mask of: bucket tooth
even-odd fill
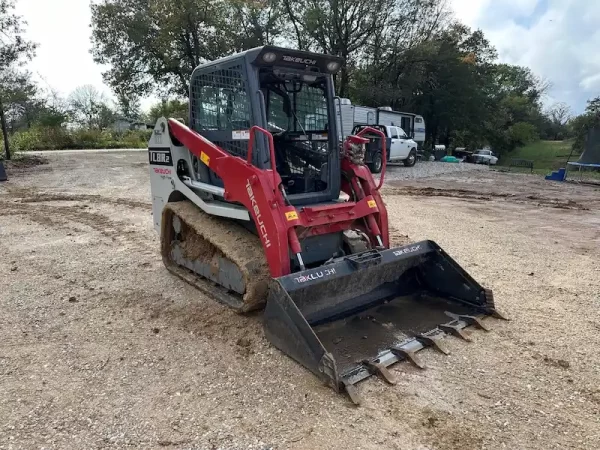
[[[459,318],[467,323],[485,331],[488,332],[490,331],[490,328],[479,318],[475,316],[465,315],[460,315]]]
[[[388,384],[395,385],[397,382],[396,377],[381,363],[364,360],[363,363],[369,370],[371,373],[376,374],[382,377]]]
[[[468,342],[472,342],[472,338],[465,332],[465,330],[458,325],[450,324],[441,324],[443,325],[439,325],[439,327],[442,331],[447,332]]]
[[[420,360],[413,351],[407,350],[400,347],[391,347],[390,350],[393,354],[397,356],[405,359],[410,362],[416,367],[420,369],[425,369],[426,367]]]
[[[484,331],[489,332],[490,328],[478,317],[471,315],[465,315],[457,314],[446,312],[447,315],[456,321],[462,321],[469,325],[473,326]]]
[[[450,353],[442,343],[442,338],[437,336],[431,336],[420,334],[414,338],[423,345],[426,346],[430,346],[445,355],[449,355]]]
[[[496,309],[494,309],[491,314],[492,317],[502,320],[509,321],[510,319],[505,314],[501,312]]]
[[[362,397],[359,392],[357,387],[354,385],[348,383],[344,385],[346,391],[352,402],[356,405],[361,405],[362,401]]]
[[[511,320],[507,316],[496,309],[495,304],[493,292],[491,289],[483,289],[483,297],[487,306],[487,310],[488,314],[495,318],[508,321]]]

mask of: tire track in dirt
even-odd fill
[[[52,194],[36,193],[35,195],[21,198],[20,203],[38,203],[52,201],[83,201],[93,203],[113,204],[118,205],[151,210],[152,206],[151,203],[121,198],[107,198],[100,195],[92,194],[66,194],[60,193]]]
[[[66,226],[68,222],[76,222],[87,226],[107,237],[114,237],[118,235],[120,230],[114,229],[119,225],[100,214],[83,210],[84,206],[53,206],[36,204],[32,205],[15,202],[8,202],[0,201],[0,207],[5,215],[22,215],[35,222],[44,225],[72,229],[72,227]]]
[[[389,231],[390,247],[398,247],[402,246],[407,245],[413,242],[408,235],[407,235],[394,226],[389,225]]]
[[[114,242],[119,241],[123,243],[132,243],[140,247],[145,247],[147,243],[143,236],[131,229],[127,229],[128,223],[115,221],[102,214],[86,210],[87,206],[83,205],[71,206],[58,206],[33,203],[7,202],[0,200],[0,209],[5,216],[23,216],[35,223],[47,227],[62,229],[71,233],[82,233],[86,232],[72,225],[77,223],[88,227]]]
[[[5,196],[15,201],[7,201],[0,199],[0,207],[5,215],[24,215],[30,220],[44,226],[63,229],[78,232],[82,231],[69,224],[69,222],[83,224],[113,241],[117,240],[141,244],[145,242],[141,236],[136,236],[136,230],[127,230],[127,223],[120,221],[115,221],[100,213],[88,210],[89,204],[96,205],[116,205],[146,210],[150,211],[152,207],[150,203],[123,198],[109,198],[96,194],[46,193],[34,188],[9,187],[5,192]],[[46,205],[45,202],[62,202],[80,202],[83,204],[73,205]]]
[[[210,339],[220,340],[224,342],[236,342],[240,336],[250,337],[257,339],[264,337],[261,324],[262,310],[250,313],[240,314],[219,303],[214,299],[199,293],[200,298],[196,297],[187,298],[183,301],[174,299],[164,295],[141,290],[133,290],[118,296],[107,294],[107,300],[118,298],[119,308],[126,308],[135,307],[142,311],[147,319],[152,320],[160,319],[171,325],[195,334],[204,336]]]
[[[547,198],[536,195],[521,195],[499,192],[478,192],[461,189],[440,189],[429,187],[420,188],[409,186],[404,187],[389,187],[384,190],[384,195],[389,196],[414,196],[437,197],[445,197],[476,200],[482,200],[489,201],[497,199],[519,203],[534,203],[538,206],[549,207],[561,209],[569,209],[586,211],[591,209],[572,200],[564,200],[556,198]]]

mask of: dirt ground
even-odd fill
[[[600,188],[547,182],[532,176],[479,171],[411,181],[392,181],[384,190],[394,236],[435,240],[477,280],[494,291],[497,306],[513,320],[507,322],[490,319],[491,332],[473,331],[471,343],[448,337],[449,357],[424,349],[420,354],[428,369],[421,371],[403,362],[392,367],[400,382],[390,387],[374,376],[358,385],[366,402],[357,408],[265,341],[260,314],[240,317],[167,272],[160,258],[159,241],[152,226],[146,153],[50,154],[48,164],[9,170],[10,180],[0,186],[0,449],[75,449],[118,448],[238,449],[599,449],[600,441]]]

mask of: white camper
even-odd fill
[[[378,124],[377,108],[374,108],[356,105],[354,109],[354,123],[357,124],[374,125]]]
[[[356,105],[352,105],[350,99],[342,98],[336,104],[336,110],[338,118],[338,133],[342,139],[350,135],[355,125],[379,125],[397,127],[401,128],[422,148],[425,138],[425,123],[422,116],[405,112],[393,111],[391,107],[383,107],[375,108]]]
[[[354,111],[355,107],[351,103],[350,99],[342,98],[336,101],[336,109],[338,133],[342,141],[349,135],[350,135],[354,127]]]

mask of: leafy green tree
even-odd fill
[[[507,135],[509,140],[510,147],[515,147],[524,145],[532,141],[539,139],[538,130],[533,124],[525,122],[517,122],[509,127]]]
[[[7,88],[10,84],[14,84],[18,80],[10,80],[10,75],[18,73],[13,70],[15,65],[32,58],[35,54],[36,44],[28,41],[22,36],[25,23],[21,17],[14,14],[14,0],[0,0],[0,76],[3,80],[0,84],[0,122],[4,144],[6,159],[11,159],[8,132],[4,108],[3,99],[8,95]]]
[[[31,128],[38,125],[46,127],[60,127],[68,120],[67,109],[64,104],[54,92],[48,93],[41,90],[37,84],[32,81],[30,72],[12,69],[0,72],[0,84],[4,92],[4,106],[7,128],[12,135],[17,131]]]
[[[141,110],[140,99],[138,95],[134,93],[129,93],[122,90],[118,88],[114,89],[117,93],[117,114],[123,118],[132,121],[136,121],[140,120],[141,116]]]
[[[202,63],[222,57],[234,52],[273,41],[278,32],[276,25],[279,16],[269,2],[258,4],[239,0],[223,1],[199,0],[104,0],[92,5],[92,51],[95,61],[112,67],[102,76],[111,88],[141,95],[152,93],[187,96],[190,76],[194,68]]]
[[[229,0],[226,2],[227,16],[226,21],[228,28],[224,31],[229,34],[230,43],[232,52],[237,52],[256,47],[269,44],[274,44],[283,33],[283,21],[285,18],[283,10],[280,7],[280,0],[253,1],[243,0]]]
[[[573,144],[573,151],[581,152],[584,150],[585,140],[589,130],[593,128],[600,128],[600,96],[599,96],[588,101],[586,109],[584,113],[572,119],[572,120],[569,124],[572,134],[575,136],[575,140]]]
[[[175,99],[170,100],[164,99],[155,104],[150,108],[147,119],[150,123],[154,124],[159,118],[163,117],[181,119],[187,122],[189,114],[189,109],[188,102],[185,102]]]
[[[375,35],[381,32],[386,25],[387,18],[394,5],[394,0],[373,0],[369,2],[362,0],[283,0],[283,6],[287,15],[292,28],[292,35],[300,49],[313,50],[342,57],[346,63],[342,68],[338,88],[339,95],[343,96],[347,94],[350,66],[355,63],[363,49]]]
[[[92,6],[93,53],[96,61],[111,66],[103,76],[118,96],[120,114],[130,116],[137,112],[139,96],[151,93],[167,98],[187,98],[190,75],[197,65],[249,48],[267,44],[276,44],[340,56],[346,61],[336,81],[336,94],[351,97],[354,103],[370,106],[387,106],[424,115],[427,126],[427,142],[474,147],[490,143],[497,152],[504,152],[549,131],[549,119],[541,112],[541,101],[550,84],[535,76],[528,68],[498,63],[496,50],[488,41],[481,30],[473,30],[453,20],[446,0],[375,0],[371,2],[360,0],[224,0],[217,2],[205,0],[101,0]],[[165,100],[152,107],[148,119],[154,121],[161,116],[188,118],[188,103],[175,100]]]
[[[596,118],[600,119],[600,96],[599,96],[592,99],[587,102],[586,113],[591,115],[596,117],[594,118]]]
[[[555,140],[560,140],[565,138],[568,134],[568,129],[567,125],[569,120],[571,117],[571,108],[565,103],[555,103],[550,107],[546,113],[547,120],[545,123],[544,131],[545,137]]]
[[[37,88],[31,80],[30,73],[13,69],[10,69],[0,72],[0,84],[2,91],[4,118],[8,130],[13,133],[19,128],[23,127],[30,128],[38,110],[43,107],[43,103],[37,98]]]
[[[92,85],[85,85],[77,88],[73,91],[69,97],[70,113],[74,122],[85,128],[92,129],[102,129],[107,127],[115,120],[115,113],[108,100],[105,95],[100,92]]]
[[[44,95],[45,99],[45,109],[41,111],[40,115],[38,118],[38,122],[41,126],[57,128],[62,127],[69,121],[69,110],[67,101],[60,96],[56,91],[51,89]]]
[[[486,132],[490,144],[500,153],[512,150],[516,147],[532,140],[538,139],[543,123],[541,108],[541,100],[550,86],[548,82],[536,76],[529,68],[505,64],[495,64],[491,72],[492,80],[490,92],[491,104],[494,109],[494,113],[488,125]]]

